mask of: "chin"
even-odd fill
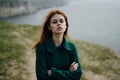
[[[64,32],[56,32],[56,34],[64,34]]]

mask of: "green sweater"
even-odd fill
[[[63,42],[61,46],[56,46],[52,38],[50,39],[49,39],[42,43],[37,45],[36,52],[36,72],[37,80],[80,80],[81,74],[82,76],[82,71],[80,63],[78,58],[78,54],[76,48],[74,44],[68,41],[64,38]],[[75,71],[70,71],[69,68],[72,62],[74,62],[74,61],[78,63],[78,69]],[[49,76],[47,70],[51,70],[51,76]]]

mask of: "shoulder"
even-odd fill
[[[38,43],[36,47],[36,49],[40,49],[44,50],[45,48],[45,42],[41,43]]]
[[[68,41],[69,46],[71,49],[72,50],[76,50],[76,44],[70,41]]]
[[[68,42],[71,48],[76,48],[76,47],[75,43],[74,43],[70,41]]]

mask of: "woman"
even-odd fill
[[[62,11],[58,10],[52,10],[47,16],[45,21],[43,25],[42,24],[43,30],[43,31],[41,35],[40,40],[36,45],[35,47],[36,49],[36,72],[37,80],[80,80],[80,78],[82,74],[82,72],[78,57],[76,48],[74,44],[70,42],[66,39],[68,30],[68,21],[66,16]]]

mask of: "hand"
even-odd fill
[[[74,71],[77,70],[78,64],[79,63],[74,62],[70,65],[69,69],[70,71]]]
[[[51,70],[48,70],[48,75],[51,76]]]

